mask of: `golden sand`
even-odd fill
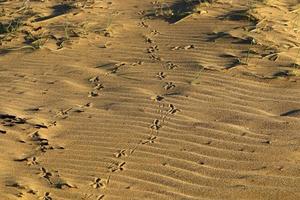
[[[51,0],[37,1],[0,0],[0,200],[33,200],[37,199],[50,200],[139,200],[143,199],[164,200],[199,200],[203,199],[224,200],[300,200],[300,9],[298,0],[251,1],[241,0],[182,1],[178,0]]]

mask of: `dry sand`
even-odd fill
[[[204,199],[233,200],[249,199],[300,200],[300,35],[300,2],[296,0],[249,1],[243,0],[182,1],[170,0],[51,0],[37,1],[0,0],[0,200],[24,199],[63,200],[165,199],[192,200]]]

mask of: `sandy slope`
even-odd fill
[[[295,0],[278,1],[262,6],[258,3],[253,11],[258,23],[236,14],[250,7],[246,1],[218,1],[206,6],[199,7],[197,12],[171,24],[161,17],[150,16],[153,10],[160,12],[161,1],[140,0],[82,1],[53,1],[31,1],[24,6],[35,14],[29,14],[20,30],[2,39],[0,61],[0,199],[42,199],[46,200],[77,199],[93,200],[108,199],[256,199],[300,199],[300,104],[299,59],[295,59],[299,48],[298,31],[292,20],[299,9]],[[4,22],[11,16],[24,15],[23,11],[15,11],[25,5],[18,1],[0,1],[6,15],[0,17]],[[51,35],[46,39],[38,40],[40,49],[34,50],[23,43],[24,35],[28,37],[29,32],[40,36]],[[270,15],[260,16],[256,9],[273,9]],[[271,26],[268,31],[260,27],[263,22]],[[285,13],[286,19],[276,19],[276,11],[279,17]],[[170,7],[179,1],[166,1]],[[250,42],[248,37],[255,40],[255,44]]]

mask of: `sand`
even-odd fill
[[[295,0],[254,1],[236,0],[195,1],[159,0],[86,0],[74,1],[52,0],[36,1],[0,0],[0,181],[0,200],[33,200],[37,199],[50,200],[135,200],[147,199],[186,200],[211,199],[226,200],[245,199],[300,200],[300,36],[300,2]]]

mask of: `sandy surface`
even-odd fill
[[[296,200],[300,199],[300,30],[300,2],[296,0],[252,1],[238,0],[193,1],[159,0],[90,0],[70,1],[56,0],[34,1],[0,0],[0,200],[22,199],[27,200],[41,199],[46,200],[114,200],[155,199],[182,200],[215,199],[221,200],[260,199]]]

